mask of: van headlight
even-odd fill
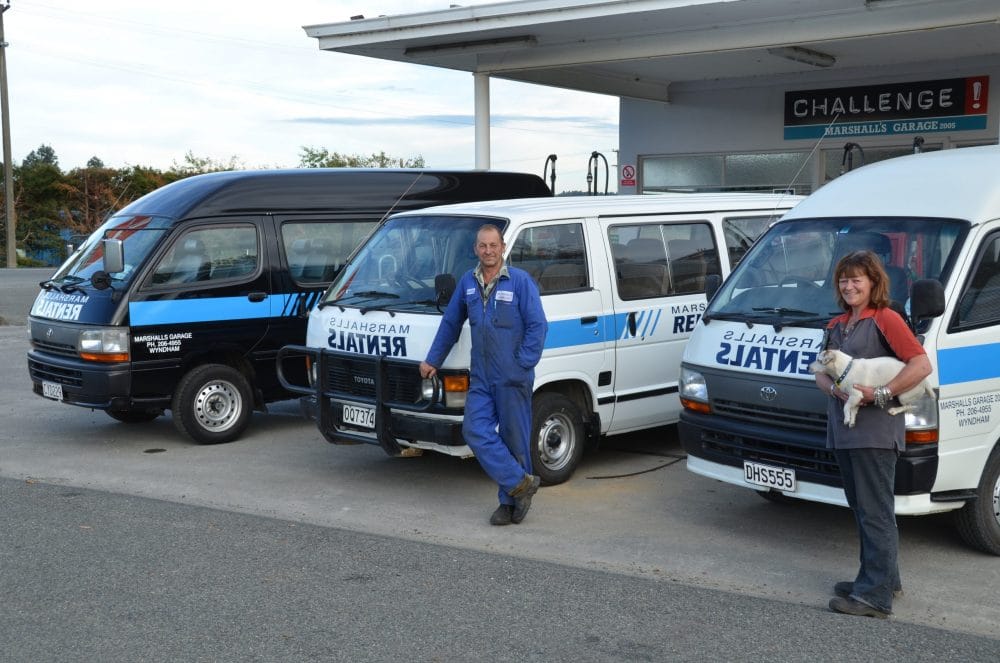
[[[470,381],[469,374],[465,372],[451,374],[438,372],[436,376],[421,381],[421,395],[424,400],[441,403],[448,408],[462,408],[465,404]]]
[[[679,395],[683,408],[703,413],[710,413],[707,385],[704,377],[701,373],[683,365],[680,372]]]
[[[937,398],[925,395],[916,402],[912,404],[913,410],[905,413],[905,424],[906,428],[905,439],[907,445],[916,444],[933,444],[939,442],[939,427]]]
[[[435,375],[434,377],[422,379],[421,386],[421,396],[422,400],[434,402],[438,401],[440,396],[440,384]]]
[[[80,334],[78,348],[78,354],[83,360],[112,363],[129,361],[129,334],[126,328],[115,327],[83,330]]]

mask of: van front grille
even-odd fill
[[[712,400],[712,410],[720,415],[737,420],[772,426],[777,426],[785,429],[825,433],[827,422],[826,412],[818,412],[800,411],[762,406],[756,403],[752,404],[729,400]]]
[[[28,364],[30,377],[36,381],[43,381],[57,383],[71,387],[81,388],[83,383],[82,372],[74,369],[68,369],[50,365],[29,358]]]
[[[414,405],[421,400],[421,381],[416,365],[411,362],[401,363],[392,362],[378,357],[361,357],[336,353],[328,353],[324,391],[334,397],[346,397],[375,402],[381,388],[384,401],[390,405]]]

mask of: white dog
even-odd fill
[[[849,398],[844,404],[844,424],[850,427],[854,427],[856,414],[863,396],[862,392],[854,387],[855,384],[874,387],[886,384],[899,373],[905,363],[894,357],[854,358],[839,350],[827,350],[820,353],[815,361],[809,365],[808,370],[814,374],[825,373],[839,382],[838,388],[848,394]],[[934,393],[926,378],[920,384],[905,392],[894,395],[902,406],[886,409],[889,414],[894,415],[913,410],[913,404],[926,393],[933,397]]]

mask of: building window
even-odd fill
[[[641,193],[671,192],[766,191],[766,192],[791,190],[797,194],[807,194],[812,190],[813,169],[808,152],[784,152],[780,153],[752,153],[716,155],[640,156]]]

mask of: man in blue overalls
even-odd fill
[[[422,377],[431,378],[442,364],[458,338],[465,320],[469,320],[472,338],[470,386],[465,406],[463,436],[484,470],[499,486],[499,506],[489,518],[492,525],[520,523],[526,515],[541,478],[532,474],[530,446],[534,369],[542,353],[547,325],[537,286],[527,272],[506,266],[503,259],[505,245],[499,228],[488,223],[478,230],[475,249],[480,264],[462,276],[446,309],[432,345],[419,370]]]

